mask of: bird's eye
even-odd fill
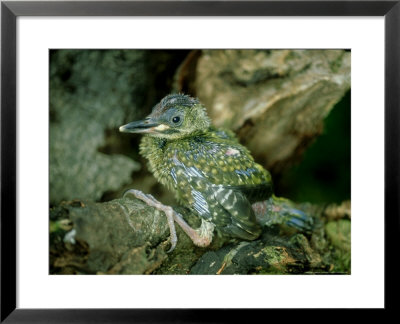
[[[178,123],[180,121],[180,117],[178,116],[176,116],[172,118],[172,122],[174,123]]]

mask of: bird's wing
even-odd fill
[[[271,189],[268,183],[257,185],[248,185],[228,186],[212,183],[211,179],[205,176],[204,172],[194,167],[188,167],[181,163],[177,163],[173,169],[173,178],[180,186],[176,189],[180,192],[181,201],[190,206],[192,210],[204,219],[212,222],[224,233],[234,237],[248,240],[252,240],[258,237],[261,232],[261,226],[257,223],[249,198],[250,196],[254,197],[261,194],[268,194]]]
[[[236,191],[240,191],[249,201],[252,204],[256,202],[265,200],[272,196],[273,192],[273,186],[272,182],[263,182],[259,184],[249,184],[233,186],[228,186],[226,187]]]
[[[251,204],[242,191],[220,185],[218,186],[211,186],[212,195],[215,205],[216,203],[215,210],[219,211],[212,215],[213,222],[224,232],[232,236],[248,240],[252,240],[258,237],[261,232],[261,227],[257,222]]]
[[[260,227],[257,223],[251,204],[256,201],[264,200],[270,197],[272,193],[272,183],[270,174],[255,162],[246,148],[228,138],[226,141],[220,137],[217,141],[201,137],[186,143],[181,143],[181,147],[175,147],[170,152],[171,174],[181,202],[190,207],[201,217],[214,223],[222,231],[239,238],[251,240],[257,238],[261,231]]]
[[[268,171],[254,161],[249,151],[243,146],[229,138],[225,139],[220,136],[216,142],[215,138],[197,137],[181,144],[181,147],[172,146],[168,154],[171,165],[184,165],[188,168],[199,171],[203,177],[208,178],[211,183],[229,186],[256,185],[263,183],[272,183],[271,177]]]

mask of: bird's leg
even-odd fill
[[[145,194],[139,190],[129,189],[124,193],[123,198],[128,194],[132,194],[138,199],[143,201],[149,205],[165,213],[170,231],[170,235],[171,247],[168,251],[168,253],[173,251],[175,249],[177,242],[177,237],[175,227],[173,213],[177,213],[169,206],[164,205],[158,201],[150,194]]]
[[[174,221],[178,223],[182,229],[191,239],[195,245],[202,247],[206,247],[211,243],[213,234],[214,226],[210,223],[203,221],[201,227],[195,230],[188,225],[181,215],[177,212],[171,207],[167,206],[156,200],[153,196],[149,194],[145,194],[139,190],[131,189],[125,192],[124,197],[128,194],[133,194],[137,198],[143,201],[149,205],[159,210],[164,212],[166,215],[170,231],[171,243],[171,249],[167,252],[172,252],[176,246],[177,242],[177,237],[175,228]]]
[[[182,229],[191,239],[193,243],[197,246],[202,247],[206,247],[211,244],[213,235],[214,225],[206,221],[202,220],[202,225],[196,230],[189,226],[179,213],[175,213],[174,220],[179,224]]]

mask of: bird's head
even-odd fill
[[[124,125],[119,128],[120,132],[131,133],[144,133],[150,136],[168,139],[177,139],[197,134],[206,131],[210,126],[210,120],[203,105],[196,99],[186,95],[180,94],[170,94],[162,99],[153,109],[150,115],[143,120],[137,121]]]

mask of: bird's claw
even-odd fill
[[[171,246],[170,248],[167,252],[167,253],[171,253],[176,247],[177,243],[177,239],[174,240],[171,234],[170,239]]]

